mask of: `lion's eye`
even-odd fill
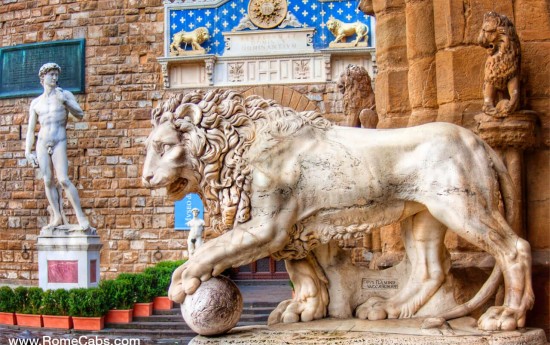
[[[162,154],[164,154],[173,148],[174,145],[168,144],[164,144],[162,147]]]

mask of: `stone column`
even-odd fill
[[[524,167],[523,160],[523,150],[535,146],[535,129],[537,118],[536,112],[524,110],[512,114],[504,118],[497,118],[483,114],[479,114],[475,118],[478,123],[477,130],[478,135],[493,148],[495,149],[505,164],[511,176],[519,201],[515,210],[517,215],[515,222],[511,224],[515,232],[525,239],[525,228],[523,210],[524,197],[523,192]]]
[[[380,0],[362,0],[360,4],[361,10],[376,17],[376,58],[378,70],[375,85],[376,104],[379,121],[377,128],[384,128],[407,127],[410,109],[408,86],[408,70],[405,20],[405,0],[384,1]]]
[[[435,121],[437,114],[436,66],[435,63],[435,54],[436,48],[435,44],[434,29],[433,6],[432,0],[405,0],[406,32],[407,53],[408,65],[408,83],[409,99],[412,110],[410,117],[408,121],[408,126],[412,126]]]

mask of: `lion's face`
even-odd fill
[[[498,29],[499,25],[497,17],[486,17],[483,23],[478,40],[479,45],[480,45],[488,50],[489,54],[492,54],[497,48],[498,41],[499,37],[499,31]]]
[[[208,31],[203,28],[199,28],[197,34],[197,41],[198,43],[202,43],[206,41],[210,38]]]
[[[329,19],[326,24],[330,32],[333,33],[337,32],[339,27],[339,22],[333,19]]]
[[[198,192],[198,182],[193,171],[191,162],[193,159],[184,145],[181,141],[179,132],[175,128],[171,121],[166,121],[154,128],[147,140],[147,151],[143,171],[142,180],[145,187],[154,188],[166,187],[168,194],[172,199],[177,200],[192,192]]]

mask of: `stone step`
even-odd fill
[[[187,344],[189,340],[196,336],[197,334],[189,328],[184,322],[174,327],[174,323],[169,323],[173,326],[170,328],[158,328],[154,329],[140,328],[112,328],[108,326],[95,334],[105,336],[113,336],[128,337],[132,336],[138,338],[149,338],[147,337],[155,338],[155,342],[161,339],[166,343],[171,343],[172,340],[179,340],[184,338],[188,338],[187,342],[181,344]],[[258,322],[239,322],[235,327],[258,325]],[[72,331],[75,333],[80,333],[77,331]]]
[[[177,315],[154,315],[150,317],[133,317],[133,323],[140,322],[178,322],[182,320],[182,315],[181,314]],[[248,312],[241,315],[241,320],[245,321],[252,320],[267,320],[271,310],[262,312],[258,311],[253,313]]]
[[[245,310],[248,309],[253,309],[266,308],[272,310],[276,308],[279,303],[267,302],[244,302],[243,306]],[[177,305],[177,306],[169,310],[154,310],[154,314],[157,315],[164,315],[181,314],[181,310],[179,305]]]
[[[135,321],[130,323],[122,324],[107,323],[105,327],[116,329],[176,329],[184,327],[188,328],[187,326],[182,318],[176,319],[167,319],[163,316],[158,317],[154,316],[155,317],[146,318],[146,321]],[[248,323],[253,324],[266,324],[269,314],[259,314],[257,315],[245,315],[241,316],[240,322]]]
[[[243,316],[246,315],[270,314],[276,307],[250,307],[248,308],[244,308],[242,314]],[[178,308],[177,310],[173,309],[168,313],[164,311],[160,313],[156,312],[150,317],[158,320],[162,320],[162,317],[169,318],[175,318],[173,319],[180,318],[181,320],[181,312]],[[134,317],[133,320],[136,321],[147,321],[148,317]]]

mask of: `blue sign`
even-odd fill
[[[204,219],[204,207],[201,199],[198,194],[191,193],[185,196],[182,200],[176,201],[174,205],[175,221],[175,230],[190,230],[186,223],[193,218],[192,209],[195,208],[200,209],[199,218]]]

